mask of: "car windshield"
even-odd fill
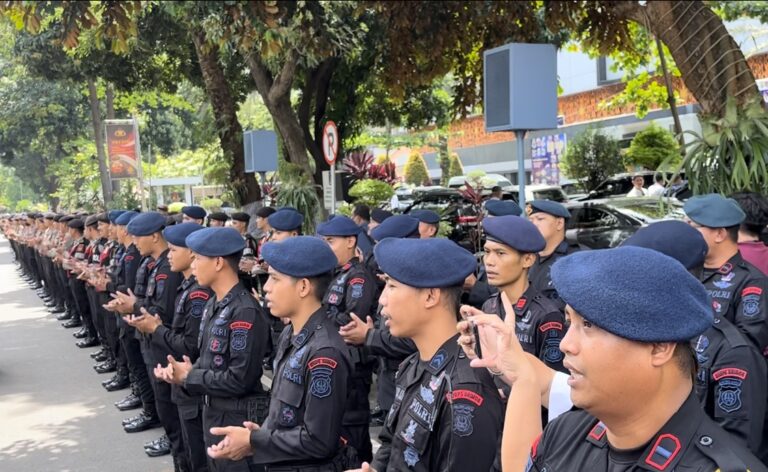
[[[562,189],[558,188],[552,188],[550,189],[537,190],[533,192],[534,199],[539,200],[549,200],[559,202],[566,200],[566,196]]]

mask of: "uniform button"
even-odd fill
[[[719,324],[720,320],[719,318],[714,318],[714,322],[715,324]]]
[[[699,441],[702,446],[710,446],[713,442],[712,438],[709,436],[705,436],[707,435],[703,436],[702,436]]]

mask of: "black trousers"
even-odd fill
[[[178,413],[181,424],[181,428],[187,459],[187,464],[191,472],[208,472],[208,458],[206,450],[205,437],[203,429],[203,408],[201,404],[178,404]]]
[[[203,427],[205,438],[205,446],[209,447],[220,442],[224,438],[221,436],[215,436],[210,433],[211,427],[241,426],[244,421],[250,421],[254,420],[247,417],[247,412],[224,411],[215,409],[208,406],[203,406]],[[208,457],[208,467],[211,472],[259,472],[264,471],[264,466],[253,464],[248,457],[239,461],[233,461],[220,459],[216,460]]]
[[[135,329],[128,326],[122,323],[120,334],[120,340],[129,372],[129,376],[137,389],[142,402],[143,409],[149,414],[153,416],[157,414],[156,409],[154,391],[151,385],[148,368],[143,358],[139,341],[135,336]]]
[[[187,456],[182,433],[182,429],[179,417],[179,412],[176,404],[171,401],[171,385],[161,380],[155,378],[153,371],[155,364],[149,365],[148,361],[147,369],[154,392],[156,410],[161,423],[171,444],[171,452],[174,458],[183,463],[187,463]]]

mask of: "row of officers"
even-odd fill
[[[425,210],[408,216],[375,211],[366,227],[342,215],[318,224],[316,236],[302,236],[303,216],[293,208],[266,211],[261,218],[269,236],[253,243],[243,228],[203,227],[198,220],[172,224],[163,214],[114,211],[96,215],[17,214],[0,220],[25,277],[69,325],[83,323],[82,347],[101,345],[99,371],[117,370],[106,389],[131,387],[132,393],[116,406],[141,406],[140,414],[123,422],[127,433],[161,425],[166,436],[145,446],[150,455],[169,447],[177,470],[267,470],[271,471],[412,470],[763,470],[768,453],[768,368],[764,354],[768,345],[768,278],[741,256],[737,240],[748,216],[736,201],[714,194],[691,198],[685,205],[687,220],[649,224],[616,249],[581,251],[564,238],[568,209],[552,201],[531,201],[525,219],[515,203],[488,201],[482,226],[486,239],[482,261],[449,240],[436,238],[439,215]],[[375,456],[369,432],[369,395],[375,377],[377,403],[385,413]],[[274,371],[269,390],[261,380],[264,368]],[[201,213],[185,207],[189,219]]]

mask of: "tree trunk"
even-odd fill
[[[106,89],[105,97],[106,119],[111,120],[115,119],[114,102],[114,87],[112,83],[108,83]],[[110,180],[113,195],[120,192],[120,180]]]
[[[686,86],[701,106],[702,114],[718,116],[723,113],[728,97],[736,99],[739,106],[760,98],[753,74],[739,46],[727,30],[722,20],[708,7],[701,1],[680,2],[676,1],[652,1],[643,6],[636,2],[622,2],[622,7],[630,3],[635,3],[637,8],[626,8],[627,17],[641,24],[664,43],[668,47]]]
[[[207,94],[212,106],[222,149],[225,157],[231,164],[230,173],[231,185],[235,191],[239,206],[262,199],[259,185],[254,176],[245,173],[244,151],[242,138],[243,131],[236,114],[237,108],[223,70],[218,62],[218,48],[211,45],[206,45],[205,34],[201,31],[194,31],[191,35],[194,43],[196,52]]]
[[[107,165],[107,159],[104,146],[103,123],[101,118],[100,105],[95,80],[92,78],[88,78],[89,101],[90,105],[92,122],[95,138],[99,171],[103,197],[105,208],[112,202],[112,190],[109,171]]]

